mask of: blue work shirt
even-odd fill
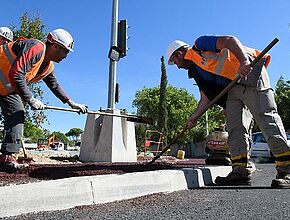
[[[198,65],[194,64],[189,68],[188,73],[188,77],[190,78],[194,78],[195,81],[199,88],[205,95],[209,100],[213,100],[217,95],[221,93],[224,89],[224,88],[232,81],[226,78],[206,71],[201,68]],[[206,51],[211,51],[217,53],[221,52],[218,50],[216,50],[216,42],[218,38],[218,36],[212,35],[206,35],[200,37],[196,39],[194,47],[196,50],[201,52]],[[224,108],[226,107],[227,92],[218,102],[217,100],[217,104]]]

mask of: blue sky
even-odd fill
[[[119,20],[127,19],[130,26],[128,44],[129,50],[127,56],[119,61],[117,65],[117,81],[121,87],[120,101],[115,107],[119,109],[125,108],[130,112],[137,111],[131,106],[136,92],[144,87],[151,87],[158,86],[160,81],[160,57],[165,54],[168,44],[176,38],[192,44],[197,37],[204,34],[233,35],[237,36],[243,44],[261,50],[276,37],[280,39],[279,43],[271,50],[272,60],[268,69],[273,88],[281,74],[286,80],[290,80],[290,0],[269,0],[259,1],[247,0],[241,1],[225,0],[221,1],[211,0],[196,1],[192,0],[119,0]],[[26,12],[39,15],[46,26],[46,32],[58,28],[62,28],[67,30],[73,35],[75,42],[74,52],[69,54],[67,59],[55,65],[57,77],[62,85],[75,102],[87,104],[91,110],[106,109],[108,96],[109,62],[107,57],[110,45],[112,5],[112,0],[84,0],[80,1],[64,0],[41,1],[37,0],[12,0],[1,2],[0,26],[7,26],[13,24],[19,24],[19,18]],[[44,126],[51,131],[60,131],[65,133],[75,127],[84,129],[86,116],[80,116],[74,113],[48,111],[48,118],[51,123]],[[187,72],[167,65],[167,72],[169,84],[178,87],[184,87],[198,99],[199,95],[197,87],[192,85],[194,81],[187,79]],[[44,86],[44,101],[56,106],[66,107]]]

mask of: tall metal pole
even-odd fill
[[[116,72],[117,62],[115,61],[110,60],[109,67],[109,75],[108,102],[108,106],[106,106],[110,109],[114,109],[115,107],[115,98],[116,78]],[[112,10],[112,14],[111,33],[111,47],[113,46],[117,46],[118,20],[118,0],[113,0]]]

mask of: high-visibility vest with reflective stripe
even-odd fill
[[[9,72],[14,63],[16,56],[12,51],[12,47],[15,42],[13,42],[0,46],[0,94],[4,96],[9,94],[14,91],[10,83],[9,76]],[[52,72],[54,68],[53,62],[50,62],[48,66],[47,66],[45,70],[38,74],[37,74],[42,63],[44,59],[45,53],[45,46],[40,40],[39,42],[43,44],[44,48],[44,50],[40,59],[26,72],[25,77],[28,83],[40,81],[42,79]]]
[[[32,83],[38,82],[40,81],[48,75],[54,70],[54,66],[53,62],[50,61],[49,64],[44,71],[39,74],[38,74],[28,82]]]
[[[208,72],[216,74],[227,78],[233,80],[235,79],[240,63],[234,54],[226,48],[223,49],[218,53],[213,52],[209,51],[199,51],[193,49],[193,48],[189,48],[184,57],[184,59],[193,61],[194,63],[204,70]],[[246,53],[252,57],[257,57],[260,53],[260,51],[251,48],[245,47]],[[271,55],[267,54],[262,58],[266,59],[265,63],[265,67],[267,67],[270,61],[270,56]]]
[[[9,51],[8,44],[5,44],[0,47],[0,94],[3,95],[7,95],[13,91],[15,91],[14,90],[11,85],[8,78],[8,73],[11,67],[11,63],[13,63],[16,56],[12,53]]]

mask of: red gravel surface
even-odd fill
[[[204,160],[202,159],[189,159],[185,160],[180,160],[173,162],[159,161],[157,160],[154,164],[147,165],[148,162],[145,161],[133,163],[95,163],[61,164],[32,164],[27,168],[14,172],[9,171],[4,169],[0,167],[0,186],[4,186],[12,184],[24,184],[24,183],[41,181],[59,179],[71,177],[84,176],[98,175],[113,174],[121,174],[133,172],[139,172],[159,170],[170,169],[176,169],[189,167],[190,168],[197,166],[201,166],[205,165]]]

